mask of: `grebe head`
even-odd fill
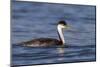
[[[68,26],[66,22],[64,21],[59,21],[57,28],[58,29],[58,33],[60,41],[61,42],[63,43],[61,44],[65,44],[64,34],[63,33],[63,29],[67,28]]]
[[[67,24],[65,21],[59,21],[58,26],[58,27],[62,29],[67,28],[68,25]]]

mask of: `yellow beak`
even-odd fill
[[[65,28],[69,29],[71,27],[69,25],[65,25]]]

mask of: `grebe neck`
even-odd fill
[[[63,28],[62,30],[61,25],[58,25],[57,27],[59,38],[62,44],[65,44],[64,34],[63,33]]]

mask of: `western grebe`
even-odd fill
[[[33,39],[33,40],[21,43],[22,44],[25,46],[34,47],[41,47],[42,46],[43,47],[49,46],[53,45],[51,46],[56,45],[61,45],[65,44],[64,35],[63,34],[63,30],[65,27],[66,29],[68,25],[67,25],[65,21],[59,21],[57,26],[57,30],[59,38],[60,39],[47,38],[43,38]]]

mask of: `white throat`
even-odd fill
[[[59,37],[63,44],[65,44],[65,41],[62,28],[62,25],[59,25],[57,26]]]

